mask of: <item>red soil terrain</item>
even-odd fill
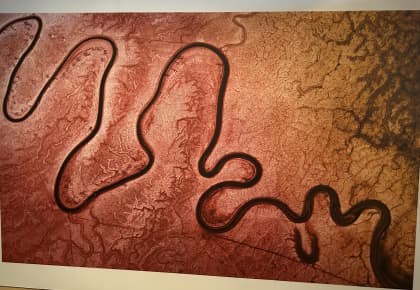
[[[245,14],[225,13],[183,14],[83,14],[0,15],[0,93],[3,97],[3,112],[0,116],[0,185],[3,262],[13,262],[110,268],[355,285],[411,288],[413,271],[420,148],[420,84],[420,12],[324,12],[320,13],[269,13]]]

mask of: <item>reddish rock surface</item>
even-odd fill
[[[380,254],[384,260],[382,272],[391,273],[396,284],[382,284],[390,288],[411,284],[413,270],[420,148],[419,117],[420,14],[416,12],[320,13],[218,14],[40,14],[43,24],[38,41],[26,58],[21,58],[40,28],[34,17],[10,25],[0,33],[0,94],[5,95],[11,82],[9,98],[0,117],[0,185],[3,261],[29,263],[111,268],[356,285],[379,286],[383,283],[374,273],[370,256],[374,229],[380,220],[379,210],[367,209],[348,227],[337,226],[331,218],[328,195],[317,195],[312,217],[302,225],[294,223],[275,207],[265,204],[252,207],[235,227],[224,233],[211,233],[197,223],[196,208],[200,196],[212,185],[227,180],[247,182],[256,175],[252,162],[238,159],[228,161],[217,175],[205,179],[196,166],[214,134],[219,91],[225,66],[215,53],[203,47],[192,48],[181,54],[162,76],[165,66],[177,50],[193,42],[209,43],[223,52],[231,66],[224,100],[220,136],[205,166],[208,171],[224,156],[232,152],[243,152],[257,158],[264,172],[256,185],[245,189],[223,188],[207,201],[203,209],[204,219],[210,224],[224,224],[245,201],[260,197],[269,197],[283,202],[296,212],[302,211],[307,191],[318,184],[327,184],[337,191],[343,212],[368,199],[375,199],[386,205],[391,215],[391,223],[380,243]],[[133,175],[147,167],[150,158],[138,139],[137,120],[154,96],[161,78],[162,87],[153,104],[140,120],[141,134],[153,153],[154,163],[146,173],[98,196],[76,213],[67,213],[59,208],[53,196],[58,171],[73,148],[96,130],[100,93],[103,88],[103,117],[97,133],[68,160],[58,187],[59,196],[65,206],[71,208],[81,204],[95,191]],[[300,234],[303,253],[313,252],[316,239],[320,257],[313,263],[305,263],[297,254],[296,233]],[[11,122],[6,116],[17,119],[28,113],[42,89],[51,80],[35,110],[22,122]],[[2,14],[0,19],[1,26],[24,15]],[[20,59],[25,59],[13,79],[9,78]],[[63,63],[66,56],[81,40],[97,37],[78,46]],[[109,66],[114,52],[115,62]]]

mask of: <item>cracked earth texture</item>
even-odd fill
[[[3,113],[0,117],[0,186],[3,261],[12,262],[126,269],[338,284],[411,288],[413,272],[420,147],[419,119],[420,113],[420,12],[324,12],[312,13],[96,14],[41,14],[37,16],[0,14],[0,92],[3,97]],[[307,192],[318,185],[325,185],[314,198],[313,211],[305,222],[295,222],[275,205],[265,202],[252,205],[234,227],[215,233],[210,228],[226,224],[242,206],[259,198],[280,201],[299,215],[307,201]],[[327,194],[330,188],[337,192],[342,214],[349,210],[347,226],[338,225],[330,208],[333,198]],[[209,188],[227,181],[234,183],[216,189],[204,202],[199,212],[197,205]],[[390,215],[389,225],[379,235],[375,233],[385,218],[388,211]],[[354,214],[350,211],[373,199],[377,203]],[[224,78],[227,82],[222,107],[219,103]],[[196,42],[210,44],[212,49],[200,44],[184,51],[179,50]],[[199,164],[205,150],[210,150],[201,169]],[[210,145],[218,128],[218,115],[220,130],[212,149]],[[234,151],[242,154],[219,162]],[[259,177],[258,163],[263,170]]]

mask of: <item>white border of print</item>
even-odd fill
[[[227,12],[232,11],[236,12],[251,11],[326,11],[361,10],[420,10],[420,2],[416,0],[323,0],[261,0],[257,1],[253,0],[177,0],[179,1],[167,0],[140,1],[132,0],[91,0],[87,1],[83,0],[62,1],[46,0],[0,0],[0,12],[79,12],[185,12]]]
[[[78,290],[101,289],[146,289],[215,290],[235,289],[246,290],[260,289],[269,290],[288,289],[292,290],[349,289],[379,289],[307,283],[220,277],[136,271],[91,268],[38,265],[0,262],[0,286],[8,286],[48,289]],[[145,1],[125,0],[76,0],[68,1],[42,0],[33,1],[21,0],[0,0],[0,12],[4,13],[13,12],[153,12],[211,12],[234,11],[238,12],[247,11],[328,11],[357,10],[420,10],[420,1],[372,0],[262,0],[257,1],[253,0],[184,0],[180,1],[162,0]],[[420,255],[417,249],[416,254],[414,289],[420,289]],[[420,249],[420,239],[416,238],[416,248]],[[420,231],[420,225],[418,221],[417,226],[417,235]],[[420,217],[420,205],[416,215]],[[0,248],[0,260],[1,262],[1,246]]]

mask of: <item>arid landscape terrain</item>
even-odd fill
[[[0,92],[3,108],[0,118],[0,189],[3,262],[12,262],[109,268],[396,288],[412,287],[420,156],[420,12],[385,12],[214,13],[78,14],[0,15]]]

